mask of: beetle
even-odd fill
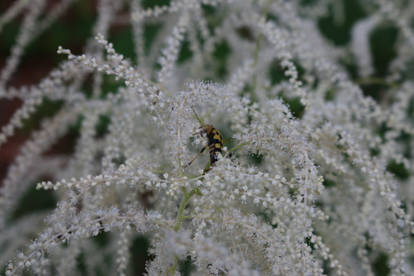
[[[209,124],[204,124],[201,120],[197,115],[193,109],[195,115],[201,125],[200,130],[197,134],[200,134],[207,137],[207,143],[200,151],[185,167],[190,166],[208,147],[210,159],[210,166],[214,165],[214,163],[218,161],[218,157],[219,153],[222,153],[223,147],[223,138],[219,130],[214,127],[213,125]],[[206,169],[205,172],[209,170],[210,169]]]
[[[222,153],[223,147],[223,138],[220,132],[213,126],[209,124],[207,125],[201,126],[201,129],[199,133],[202,135],[206,135],[207,137],[207,143],[193,159],[188,163],[186,167],[190,166],[208,147],[210,158],[210,165],[212,166],[218,159],[218,153]]]

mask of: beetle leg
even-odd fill
[[[201,150],[190,162],[186,164],[183,168],[187,168],[189,166],[202,154],[207,147],[208,146],[204,146]]]

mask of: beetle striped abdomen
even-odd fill
[[[210,164],[213,165],[218,159],[218,153],[221,153],[223,148],[223,139],[220,133],[217,129],[210,125],[206,125],[205,129],[207,133],[208,144],[210,157]]]

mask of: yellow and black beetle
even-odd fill
[[[193,109],[194,113],[201,125],[200,130],[198,133],[207,137],[207,145],[204,146],[201,150],[186,166],[186,167],[190,166],[208,147],[210,159],[210,166],[212,166],[216,161],[217,163],[219,153],[222,153],[223,147],[223,138],[220,132],[213,125],[207,124],[205,125],[197,115]]]

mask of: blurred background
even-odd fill
[[[36,84],[43,78],[66,57],[56,53],[58,46],[70,49],[75,53],[82,53],[87,40],[91,36],[97,12],[97,0],[76,0],[63,15],[58,18],[56,22],[26,47],[20,65],[8,84],[12,87],[30,86]],[[361,4],[363,0],[337,0],[337,4],[329,6],[326,13],[318,18],[318,27],[325,38],[338,47],[344,50],[346,54],[341,62],[348,72],[352,79],[359,83],[365,94],[380,102],[385,97],[387,85],[380,82],[361,82],[354,57],[350,50],[351,30],[356,22],[367,17],[369,12],[365,10]],[[371,54],[374,66],[374,72],[370,79],[382,80],[388,75],[390,63],[396,55],[395,45],[398,37],[398,29],[391,23],[386,22],[375,29],[370,36],[370,44]],[[62,103],[56,101],[46,100],[37,110],[33,116],[24,122],[24,126],[4,145],[0,147],[0,186],[9,166],[14,159],[20,147],[34,129],[38,128],[42,119],[53,116],[59,109]],[[132,38],[132,30],[128,25],[129,15],[126,9],[119,14],[120,20],[111,27],[108,39],[113,43],[116,50],[135,61],[135,56]],[[56,201],[51,192],[47,191],[37,191],[33,188],[21,200],[20,206],[14,214],[15,218],[44,209],[54,208]],[[19,32],[23,16],[19,16],[5,25],[0,33],[0,71],[2,69]],[[148,252],[149,244],[145,238],[139,236],[134,243],[131,262],[134,266],[135,275],[141,275],[145,269],[145,261],[152,257]],[[45,154],[51,155],[68,155],[73,151],[79,129],[75,124],[64,137]],[[0,99],[0,127],[4,126],[21,103],[18,99],[10,100]],[[160,26],[155,23],[145,25],[144,34],[146,50],[150,47],[152,39],[156,36]],[[375,275],[388,275],[389,271],[386,264],[388,256],[380,255],[374,266]],[[231,50],[225,44],[217,46],[215,58],[224,62],[227,55],[231,54]],[[168,5],[169,0],[138,0],[144,8],[150,8],[158,5]],[[105,78],[104,83],[104,90],[108,91],[121,84],[110,78]],[[394,165],[390,169],[402,178],[407,177],[408,172],[402,166]],[[11,5],[14,0],[0,0],[0,17]],[[274,80],[283,77],[282,72],[276,67],[269,72]],[[303,111],[298,103],[290,102],[292,112],[298,114]],[[300,0],[304,7],[317,4],[318,0]],[[183,45],[181,60],[191,55],[187,46]],[[188,274],[190,266],[188,261],[183,263],[181,270],[184,274]],[[46,10],[52,9],[60,1],[48,0]],[[105,244],[105,235],[101,234],[96,239],[98,243]],[[105,124],[105,118],[102,118],[102,128]],[[407,73],[407,78],[412,77]]]

